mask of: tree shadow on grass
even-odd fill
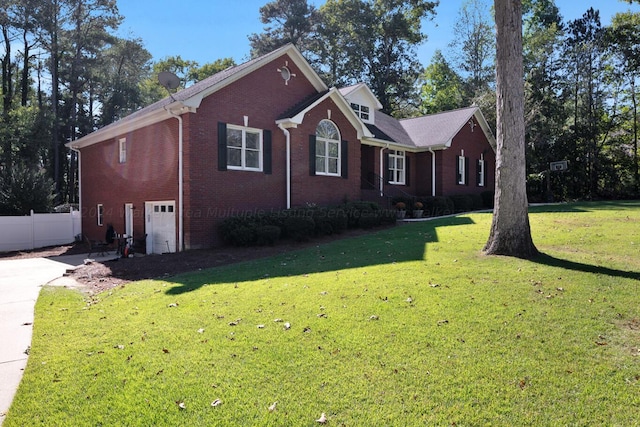
[[[561,259],[545,254],[540,254],[540,255],[530,260],[530,261],[548,266],[569,270],[594,274],[600,274],[615,277],[640,281],[640,272],[620,270],[607,267],[588,264]]]
[[[272,257],[255,260],[248,263],[225,266],[194,273],[177,276],[171,279],[176,285],[165,292],[170,295],[178,295],[193,291],[207,285],[253,281],[268,278],[293,276],[365,267],[370,266],[421,260],[426,258],[426,244],[438,241],[437,228],[442,227],[474,224],[473,219],[466,217],[452,217],[423,222],[419,225],[401,225],[388,229],[357,237],[338,240],[330,243],[290,252]]]

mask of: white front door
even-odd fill
[[[176,222],[175,201],[165,201],[161,202],[145,202],[145,230],[147,235],[146,240],[146,250],[147,254],[158,254],[172,252],[176,252]]]

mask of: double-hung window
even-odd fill
[[[466,156],[465,158],[464,153],[461,154],[463,155],[457,156],[457,178],[456,183],[459,185],[466,185],[467,181],[466,160]]]
[[[341,168],[341,141],[339,131],[335,124],[328,120],[322,120],[317,127],[316,131],[315,150],[315,174],[321,175],[341,176]]]
[[[99,226],[103,226],[103,222],[104,210],[103,204],[97,204],[97,225]]]
[[[126,163],[127,157],[127,153],[126,138],[121,138],[118,143],[119,147],[119,163]]]
[[[389,150],[389,184],[399,184],[404,185],[406,181],[406,160],[404,151],[396,150]]]
[[[262,171],[262,131],[258,129],[254,129],[246,127],[227,125],[226,135],[227,155],[227,169],[259,171]]]
[[[485,162],[483,158],[482,158],[477,161],[477,184],[480,188],[485,186]]]

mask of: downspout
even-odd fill
[[[178,141],[179,145],[178,150],[178,190],[179,194],[178,207],[179,224],[178,225],[178,252],[182,251],[184,247],[183,234],[184,234],[183,213],[183,137],[183,120],[181,116],[176,114],[165,107],[165,111],[172,117],[177,118],[179,125],[179,136]]]
[[[388,145],[387,143],[385,147],[381,147],[380,152],[380,161],[379,172],[380,170],[379,177],[379,185],[380,197],[384,197],[384,158],[383,151],[389,147],[389,143]]]
[[[285,136],[286,140],[286,205],[287,209],[291,209],[291,149],[290,132],[281,123],[277,125],[283,132]]]
[[[70,149],[75,152],[77,153],[78,163],[78,190],[79,212],[82,212],[82,181],[81,177],[82,175],[81,154],[80,150],[76,148],[71,146]]]
[[[432,166],[432,196],[435,197],[436,195],[436,164],[435,153],[430,147],[429,149],[430,154],[431,152]]]

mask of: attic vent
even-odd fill
[[[277,69],[281,76],[285,82],[285,85],[288,85],[289,80],[293,77],[296,77],[296,75],[292,73],[288,67],[288,61],[286,61],[284,66]]]
[[[472,117],[469,121],[468,123],[470,127],[472,133],[474,130],[475,126],[477,126],[475,122]]]

